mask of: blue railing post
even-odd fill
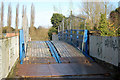
[[[66,30],[66,41],[68,37],[68,30]]]
[[[77,30],[76,35],[77,33],[76,39],[77,37],[76,41],[77,39],[76,43],[77,42],[76,46],[78,47],[79,45],[78,38],[79,40],[79,30]]]
[[[76,35],[77,33],[77,37],[76,37],[78,40],[79,36],[79,30],[77,30]]]
[[[23,64],[23,60],[25,57],[25,48],[24,41],[24,37],[23,30],[20,30],[19,33],[20,33],[19,36],[19,41],[20,51],[20,55],[19,60],[20,58],[20,64]]]
[[[85,30],[84,33],[84,38],[85,48],[85,52],[88,56],[88,30]]]
[[[72,28],[70,31],[70,41],[72,41]]]

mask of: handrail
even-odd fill
[[[82,30],[73,29],[69,30],[65,30],[58,33],[58,36],[59,40],[62,40],[67,42],[73,45],[79,49],[81,51],[82,51],[85,56],[89,57],[88,50],[88,30]],[[80,34],[80,32],[85,32],[82,34]],[[72,32],[75,31],[75,33]]]
[[[50,50],[52,55],[55,59],[57,63],[61,63],[60,58],[58,57],[60,57],[57,52],[53,45],[50,41],[46,41],[47,44]]]

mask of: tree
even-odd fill
[[[11,32],[11,28],[9,27],[11,27],[11,23],[12,13],[11,4],[9,4],[8,9],[8,16],[7,21],[8,31],[6,31],[10,33]]]
[[[32,3],[31,8],[31,18],[30,27],[34,27],[34,22],[35,14],[34,9],[34,5]]]
[[[35,10],[33,3],[31,6],[31,18],[30,25],[30,29],[29,30],[30,36],[35,36],[36,34],[36,28],[34,26],[35,12],[34,10]]]
[[[87,15],[87,20],[86,20],[88,24],[88,25],[85,26],[90,26],[92,30],[93,28],[94,30],[94,26],[96,29],[99,25],[99,22],[101,14],[99,13],[106,14],[106,16],[109,15],[110,11],[114,8],[113,7],[109,2],[102,1],[104,2],[99,2],[101,0],[97,0],[98,2],[84,2],[82,5],[82,7],[83,13],[81,14],[86,15]]]
[[[98,30],[102,31],[100,32],[101,36],[118,36],[117,30],[119,29],[117,28],[115,28],[114,24],[109,22],[108,20],[107,22],[106,15],[107,14],[101,14],[101,16],[99,24]]]
[[[115,10],[111,11],[110,16],[110,21],[113,25],[114,24],[117,34],[120,35],[120,7],[116,8]]]
[[[3,27],[3,29],[2,33],[7,33],[9,27],[8,26],[4,26],[6,27]],[[10,28],[10,29],[13,33],[15,30],[15,29],[11,27]]]
[[[2,33],[3,29],[2,29],[4,25],[3,24],[4,12],[4,5],[2,1],[1,6],[1,17],[0,30],[1,30],[0,33],[1,37],[3,37]]]
[[[49,39],[52,40],[52,33],[57,33],[57,29],[53,27],[51,27],[48,32]]]
[[[50,28],[48,32],[48,35],[51,41],[52,38],[52,34],[53,32],[56,33],[58,32],[58,27],[61,22],[62,22],[63,18],[64,18],[66,17],[61,14],[57,13],[53,13],[53,16],[51,18],[52,27]]]
[[[16,25],[15,28],[15,32],[18,33],[18,26],[19,18],[18,17],[19,13],[18,15],[19,11],[19,4],[17,4],[16,9],[16,14],[15,25]]]
[[[109,32],[107,28],[108,28],[108,23],[106,19],[106,15],[101,13],[101,15],[99,25],[98,30],[102,31],[101,32],[101,36],[105,36],[109,34],[108,32]]]
[[[51,22],[53,26],[51,26],[57,29],[60,23],[62,22],[63,18],[64,18],[66,17],[61,14],[57,13],[53,13],[53,15],[51,19]]]
[[[25,13],[24,12],[25,8],[24,10],[24,4],[22,7],[22,30],[23,28],[23,24],[24,26],[23,22],[24,22],[23,18]]]

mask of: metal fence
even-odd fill
[[[81,51],[87,56],[89,57],[88,54],[88,30],[86,28],[86,19],[84,18],[79,17],[72,15],[71,15],[68,17],[63,19],[59,26],[58,27],[58,36],[59,40],[61,40],[69,43],[73,45],[79,49]]]
[[[59,32],[58,35],[59,40],[65,41],[66,42],[76,47],[80,50],[87,56],[88,56],[88,30],[74,30],[70,29],[72,30],[67,30]]]

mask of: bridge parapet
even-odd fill
[[[107,63],[111,64],[115,66],[120,66],[120,37],[116,37],[106,36],[95,36],[91,35],[90,37],[89,35],[89,41],[90,45],[89,43],[90,49],[89,47],[89,52],[91,56]],[[110,65],[107,66],[110,67]]]
[[[0,39],[0,80],[3,78],[6,78],[7,77],[9,73],[12,69],[15,64],[15,63],[19,57],[19,37],[18,36],[14,36],[12,37],[7,38],[3,39]]]

